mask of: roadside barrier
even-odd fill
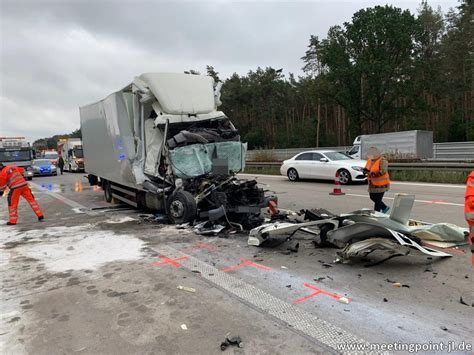
[[[334,182],[335,182],[334,185],[333,191],[328,194],[338,196],[340,195],[344,195],[346,194],[342,192],[341,187],[339,175],[339,172],[336,172],[336,174]]]

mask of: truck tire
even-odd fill
[[[106,202],[111,203],[112,203],[113,199],[111,185],[109,181],[105,180],[103,180],[102,184],[102,188],[104,192],[104,195]]]
[[[167,200],[167,212],[169,220],[174,224],[179,224],[191,222],[196,218],[197,212],[197,206],[194,198],[192,194],[186,191],[176,191],[171,194]]]

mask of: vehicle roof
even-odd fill
[[[310,150],[306,151],[298,153],[298,155],[304,153],[311,153],[315,152],[320,153],[324,153],[337,152],[339,151],[333,150]]]

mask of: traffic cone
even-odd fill
[[[336,176],[335,176],[333,192],[328,193],[331,195],[336,195],[336,196],[340,195],[344,195],[346,194],[342,192],[340,183],[339,178],[339,172],[336,172]]]
[[[279,214],[279,211],[277,207],[277,202],[274,200],[270,200],[268,204],[269,211],[271,216],[273,216]]]

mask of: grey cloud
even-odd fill
[[[149,71],[181,71],[192,68],[204,72],[206,64],[213,65],[225,78],[235,72],[242,74],[259,66],[272,66],[299,74],[302,64],[299,58],[304,55],[310,34],[324,36],[331,25],[339,24],[350,19],[351,15],[360,8],[384,3],[379,1],[352,1],[272,2],[268,1],[246,2],[217,1],[213,2],[113,1],[40,1],[2,0],[0,4],[1,52],[0,71],[1,79],[0,134],[23,134],[33,138],[71,131],[79,127],[78,107],[100,99],[130,82],[136,74]],[[416,11],[419,1],[393,1],[394,5]],[[439,3],[445,11],[451,6],[456,6],[456,0],[431,3],[436,7]]]

